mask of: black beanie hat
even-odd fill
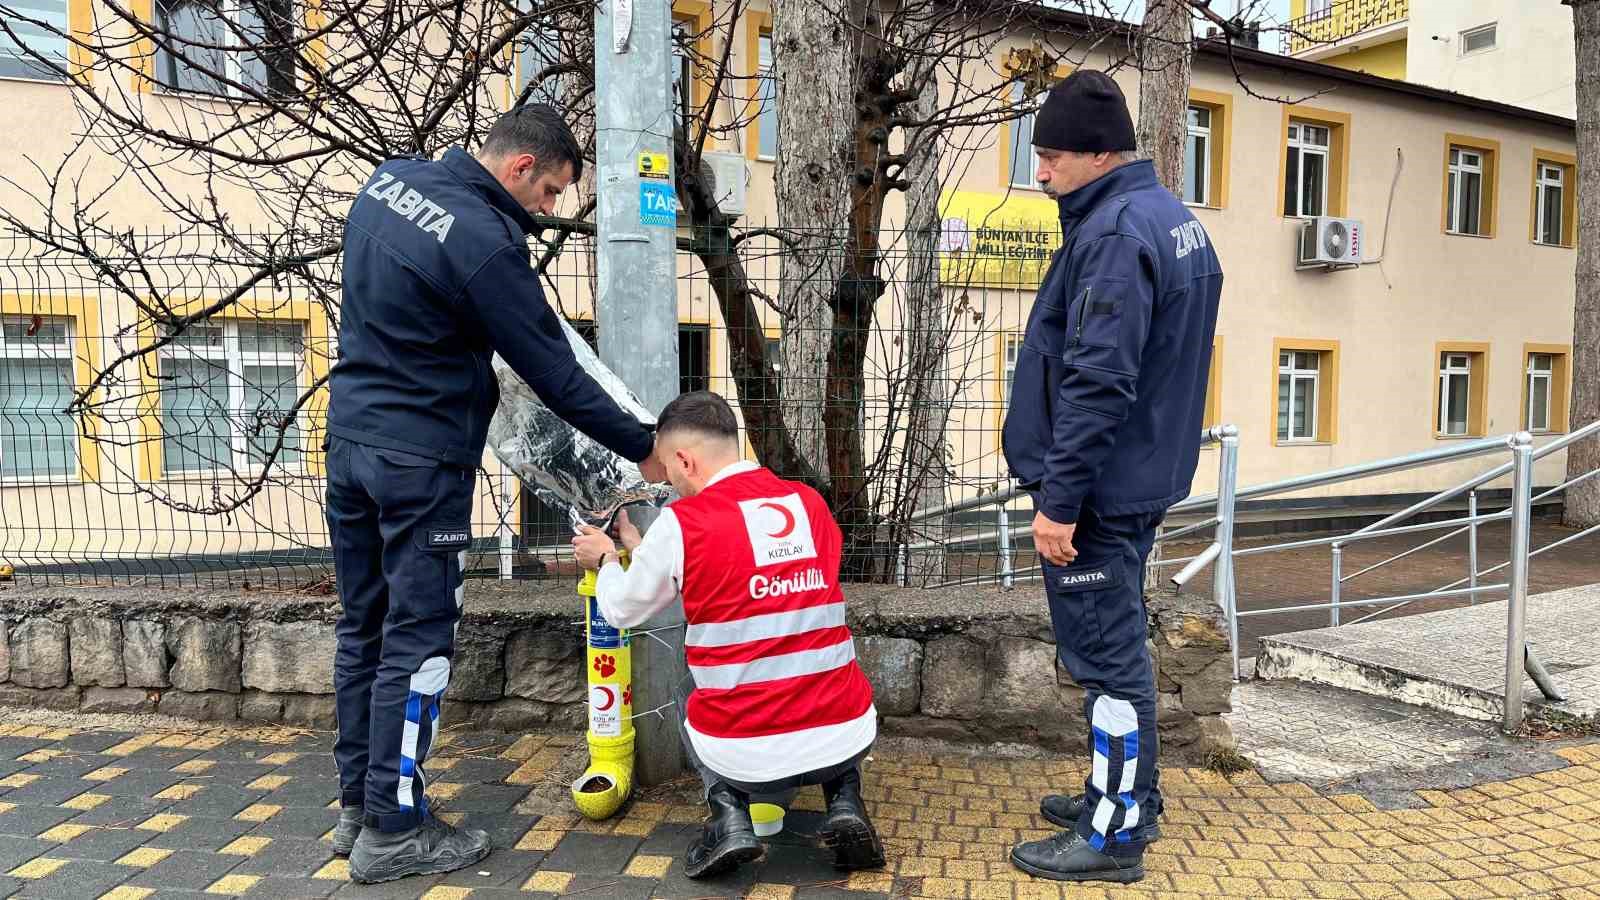
[[[1074,72],[1050,90],[1035,120],[1033,142],[1035,146],[1054,150],[1088,152],[1130,151],[1136,149],[1135,129],[1123,94],[1115,81],[1102,71],[1081,69]]]

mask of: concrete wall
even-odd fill
[[[205,720],[247,720],[332,728],[335,600],[302,594],[245,594],[183,590],[53,588],[11,592],[0,618],[0,703],[94,712],[155,712]],[[929,590],[858,586],[850,591],[850,624],[886,733],[974,742],[1027,743],[1080,753],[1087,737],[1080,689],[1058,672],[1048,609],[1036,584],[1013,591],[983,588]],[[578,600],[562,584],[475,584],[459,632],[443,709],[444,723],[469,722],[492,730],[514,731],[545,726],[581,730],[587,721],[582,629],[572,623]],[[1198,764],[1233,740],[1221,715],[1229,710],[1232,685],[1226,631],[1209,599],[1162,594],[1149,597],[1152,646],[1157,669],[1163,759],[1172,764]]]

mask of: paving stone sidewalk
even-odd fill
[[[446,876],[367,887],[348,882],[346,864],[331,855],[328,837],[336,817],[330,734],[282,729],[138,733],[0,724],[0,896],[134,900],[225,895],[276,898],[639,898],[1092,897],[1133,895],[1345,898],[1600,897],[1600,743],[1559,749],[1549,772],[1448,790],[1417,792],[1417,808],[1385,809],[1359,793],[1330,793],[1296,781],[1273,783],[1254,773],[1225,778],[1202,770],[1164,771],[1166,839],[1151,849],[1144,882],[1114,891],[1029,880],[1006,862],[1012,843],[1049,834],[1034,805],[1039,794],[1080,783],[1084,772],[1077,760],[980,758],[968,755],[880,754],[868,766],[865,789],[891,857],[889,870],[838,877],[814,841],[822,798],[805,793],[763,862],[715,882],[689,882],[678,859],[698,825],[702,810],[672,791],[636,803],[614,820],[594,824],[566,814],[536,816],[524,811],[535,787],[548,795],[580,736],[572,734],[501,735],[451,732],[432,768],[443,817],[489,828],[500,849],[478,866]]]

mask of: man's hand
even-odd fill
[[[1052,521],[1041,512],[1036,514],[1032,527],[1032,534],[1035,547],[1039,554],[1052,564],[1060,566],[1068,565],[1077,557],[1077,552],[1072,543],[1072,539],[1075,531],[1075,524],[1062,524]]]
[[[662,483],[667,481],[666,467],[653,453],[638,464],[641,474],[649,483]]]
[[[572,543],[578,563],[586,570],[598,570],[602,557],[606,554],[617,555],[617,549],[611,538],[600,530],[588,525],[579,525],[581,533],[572,539]]]
[[[625,509],[618,511],[615,524],[615,532],[622,545],[630,554],[635,551],[642,541],[642,536],[639,530],[630,520]]]

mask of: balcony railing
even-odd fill
[[[1410,0],[1337,0],[1321,9],[1315,9],[1288,22],[1288,30],[1283,33],[1283,52],[1291,55],[1408,19]],[[1316,6],[1315,0],[1308,3],[1308,9]]]

